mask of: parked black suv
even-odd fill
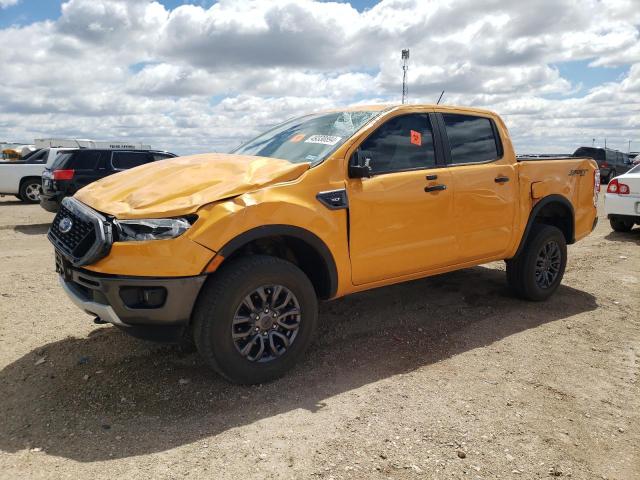
[[[176,157],[176,155],[165,151],[145,150],[128,150],[86,149],[81,149],[60,150],[57,155],[52,165],[47,165],[42,175],[42,193],[40,197],[40,204],[45,210],[56,213],[63,198],[74,194],[81,188],[95,181],[112,174],[144,164],[164,159]]]
[[[607,183],[612,179],[617,176],[627,172],[632,166],[632,159],[629,154],[610,149],[590,147],[580,147],[573,154],[574,157],[590,157],[596,160],[600,170],[601,180],[602,183]]]

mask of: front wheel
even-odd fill
[[[204,286],[194,310],[193,319],[193,333],[195,343],[200,354],[210,366],[227,379],[235,383],[248,384],[264,383],[282,376],[300,359],[313,339],[317,323],[317,299],[313,286],[307,276],[294,264],[275,257],[256,255],[233,260],[216,272]]]
[[[538,224],[533,227],[526,241],[523,251],[515,258],[507,261],[507,278],[510,288],[521,298],[534,301],[544,300],[551,296],[559,286],[564,274],[567,258],[566,242],[563,233],[556,227],[548,225]]]
[[[620,219],[616,218],[610,218],[609,220],[612,229],[617,232],[630,232],[634,225],[634,222]]]

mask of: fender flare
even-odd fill
[[[538,202],[533,208],[530,213],[528,221],[520,241],[520,243],[516,252],[512,258],[517,257],[521,252],[525,244],[536,217],[541,210],[547,205],[551,203],[557,203],[561,204],[568,209],[571,215],[571,229],[568,244],[572,244],[575,243],[575,213],[574,208],[570,201],[565,197],[559,194],[553,194],[545,197]]]
[[[296,238],[305,242],[311,246],[320,256],[323,260],[327,268],[329,287],[329,294],[328,298],[333,298],[337,292],[338,284],[338,276],[336,264],[333,256],[330,250],[322,239],[312,232],[303,228],[289,225],[279,224],[273,224],[256,227],[238,235],[224,245],[217,253],[224,258],[228,258],[235,252],[247,244],[258,239],[276,236],[286,236]]]

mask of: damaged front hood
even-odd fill
[[[115,174],[88,185],[76,193],[75,198],[101,212],[123,219],[172,217],[193,213],[203,205],[242,194],[273,184],[295,180],[311,167],[308,163],[296,164],[285,160],[262,157],[225,154],[202,154],[158,161]]]

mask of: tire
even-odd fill
[[[618,218],[610,218],[609,220],[612,229],[617,232],[630,232],[634,225],[634,222],[630,221],[626,221]]]
[[[19,193],[19,197],[23,202],[28,203],[40,203],[41,185],[41,180],[34,177],[22,181],[20,186]]]
[[[254,384],[268,382],[282,376],[301,358],[312,340],[317,326],[318,304],[314,288],[307,276],[294,264],[276,257],[260,255],[254,255],[233,260],[212,275],[204,286],[196,303],[193,316],[193,336],[198,352],[211,367],[229,381],[241,384]],[[297,310],[298,314],[292,314],[275,324],[272,316]],[[232,333],[243,338],[232,339]],[[281,339],[288,336],[286,343]],[[239,318],[245,321],[233,321]],[[254,318],[259,313],[259,319]]]
[[[563,233],[556,227],[548,225],[539,224],[534,226],[529,234],[523,249],[517,257],[507,261],[507,282],[514,293],[521,298],[533,301],[541,301],[550,297],[559,286],[562,280],[566,266],[567,256],[566,241]],[[543,269],[537,271],[538,265]],[[546,263],[538,264],[546,259]]]

